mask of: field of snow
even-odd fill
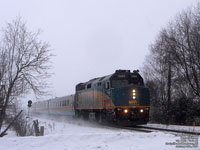
[[[102,126],[95,123],[91,123],[79,120],[69,119],[60,120],[56,119],[51,119],[40,117],[38,119],[41,125],[45,126],[45,136],[35,137],[31,136],[27,137],[22,137],[6,136],[0,139],[0,149],[3,150],[178,150],[199,150],[200,146],[198,148],[177,148],[172,144],[181,139],[179,135],[175,135],[167,133],[160,132],[156,132],[146,133],[113,128],[109,127]],[[199,143],[200,144],[200,139],[196,138]],[[172,143],[171,145],[165,143]]]

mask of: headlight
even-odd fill
[[[145,111],[142,109],[140,109],[140,112],[143,113]]]
[[[124,109],[124,113],[128,113],[128,109]]]
[[[135,99],[136,99],[136,90],[134,88],[132,91],[132,98]]]

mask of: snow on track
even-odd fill
[[[169,129],[183,131],[196,132],[200,132],[200,126],[192,127],[194,126],[186,126],[174,125],[170,125],[166,126],[168,125],[158,124],[150,124],[150,123],[146,125],[142,125],[145,127],[145,126],[150,127],[160,128],[165,129]]]

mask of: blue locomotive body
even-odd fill
[[[148,88],[144,87],[143,79],[137,71],[130,72],[129,70],[117,70],[115,73],[104,77],[98,78],[93,79],[85,83],[81,83],[76,86],[75,103],[75,114],[78,116],[82,116],[87,119],[92,113],[97,120],[110,120],[116,122],[128,122],[131,124],[144,124],[148,122],[149,118],[150,101],[149,92]]]

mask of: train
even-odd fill
[[[107,121],[111,121],[115,123],[119,123],[133,125],[138,125],[145,124],[149,121],[150,101],[150,97],[149,88],[145,87],[143,79],[138,70],[133,70],[132,72],[129,70],[116,70],[115,72],[109,75],[92,79],[86,82],[77,84],[75,88],[75,94],[70,95],[51,99],[44,101],[35,102],[31,108],[32,113],[39,113],[51,115],[73,116],[78,118],[80,117],[86,119],[94,119],[100,122]]]

